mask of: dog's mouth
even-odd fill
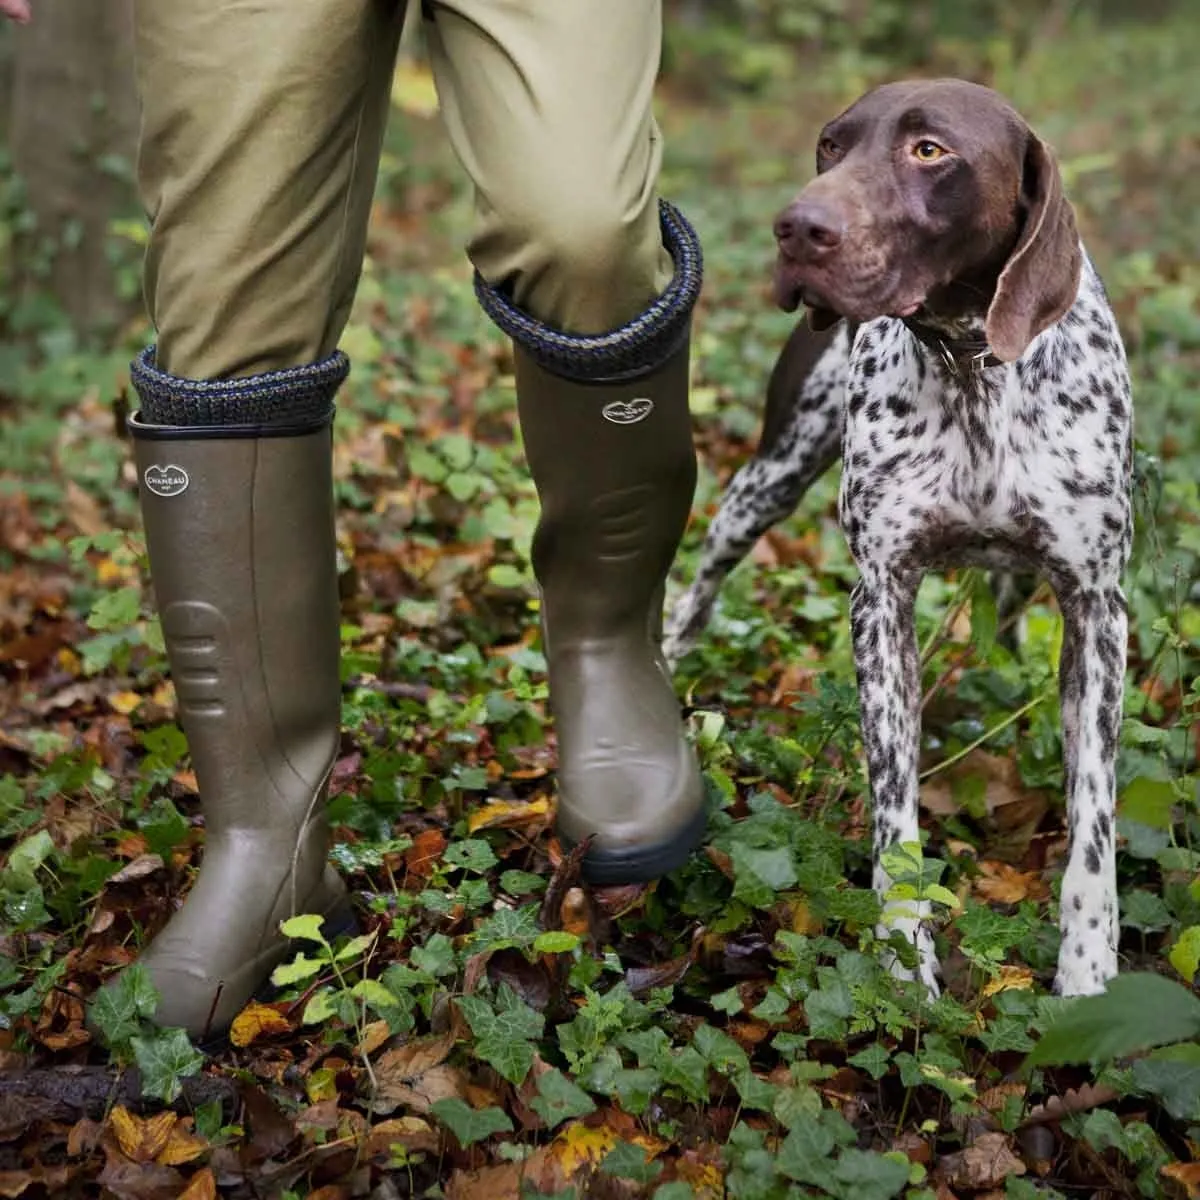
[[[776,303],[784,312],[794,312],[802,303],[809,311],[813,328],[823,329],[843,318],[859,321],[867,321],[882,317],[906,318],[918,313],[925,301],[924,294],[900,291],[898,272],[852,293],[846,287],[846,281],[819,267],[799,263],[781,251],[776,260],[773,276],[773,290]]]

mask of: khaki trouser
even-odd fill
[[[138,178],[152,223],[145,278],[148,307],[158,331],[158,368],[193,380],[230,377],[310,363],[334,350],[349,314],[360,271],[405,0],[137,0],[138,73],[143,112]],[[435,0],[424,5],[427,40],[446,129],[476,192],[476,218],[467,253],[489,283],[510,285],[515,302],[538,319],[570,333],[601,333],[644,310],[670,279],[671,263],[661,246],[655,192],[662,147],[650,107],[661,41],[661,0]]]

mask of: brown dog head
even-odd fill
[[[1004,362],[1018,359],[1035,336],[1061,318],[1074,301],[1079,285],[1081,254],[1073,212],[1063,194],[1059,171],[1048,149],[1010,105],[992,90],[957,79],[887,84],[869,93],[824,127],[817,148],[817,175],[774,223],[779,252],[775,273],[776,301],[788,312],[805,302],[815,329],[824,328],[843,316],[860,322],[883,316],[952,319],[982,315],[992,352]]]

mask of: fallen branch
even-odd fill
[[[18,1097],[36,1101],[39,1114],[67,1120],[82,1113],[98,1119],[114,1104],[119,1103],[132,1110],[161,1106],[157,1101],[143,1099],[140,1074],[135,1068],[122,1072],[102,1067],[82,1067],[8,1071],[0,1075],[0,1099],[10,1106]],[[181,1080],[182,1094],[168,1107],[184,1112],[191,1111],[200,1105],[217,1101],[230,1108],[238,1101],[236,1083],[218,1076],[199,1075]],[[47,1102],[55,1108],[53,1112],[46,1112]]]

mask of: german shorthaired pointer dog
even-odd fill
[[[1061,945],[1054,988],[1063,995],[1097,993],[1117,971],[1117,910],[1114,847],[1115,763],[1128,632],[1121,579],[1131,546],[1131,391],[1123,346],[1100,280],[1084,250],[1051,153],[1008,103],[993,91],[961,80],[893,83],[869,93],[824,128],[817,146],[817,176],[776,220],[776,300],[788,312],[805,303],[812,328],[796,327],[772,375],[760,450],[735,476],[709,529],[698,576],[672,615],[663,649],[676,662],[702,632],[722,579],[770,526],[791,512],[807,487],[841,455],[840,520],[861,576],[851,600],[851,623],[874,819],[875,884],[881,895],[890,886],[879,856],[891,843],[918,840],[919,665],[914,629],[914,597],[924,571],[967,564],[1044,574],[1056,593],[1065,625],[1059,675],[1071,849],[1061,892]],[[918,945],[920,978],[935,992],[937,967],[927,927],[885,905],[885,928],[900,929]]]

